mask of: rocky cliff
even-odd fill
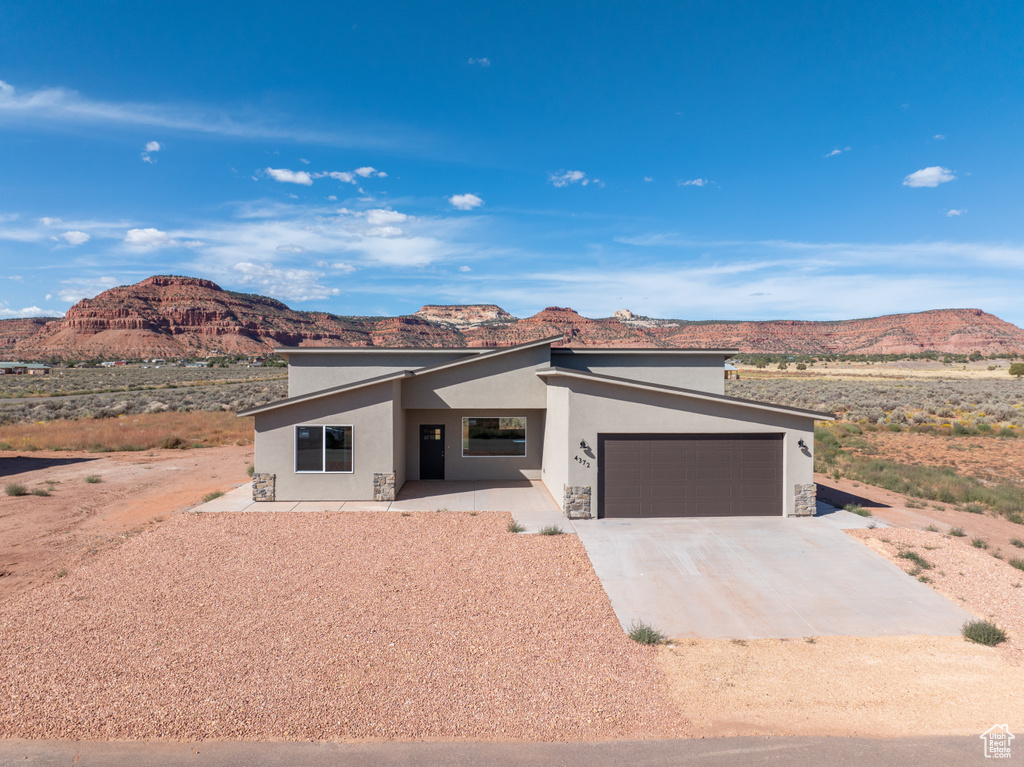
[[[726,347],[748,352],[839,354],[907,353],[933,350],[941,352],[1024,353],[1024,330],[976,309],[954,309],[831,322],[774,321],[752,322],[663,320],[643,317],[622,309],[609,318],[589,319],[568,308],[552,307],[520,320],[494,305],[450,306],[427,305],[409,317],[346,317],[320,312],[294,311],[281,302],[263,296],[226,291],[206,279],[157,275],[134,285],[115,288],[72,306],[63,319],[0,320],[0,348],[7,359],[180,357],[225,354],[266,354],[276,346],[505,346],[560,334],[570,346],[667,347]]]

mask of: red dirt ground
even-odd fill
[[[1024,482],[1024,439],[1007,439],[995,437],[974,437],[964,436],[952,437],[913,433],[872,432],[863,435],[878,451],[878,457],[898,462],[941,467],[948,466],[953,468],[960,474],[993,481],[1013,481]],[[856,448],[848,448],[854,453]]]
[[[186,450],[159,450],[119,453],[43,452],[20,453],[0,450],[0,484],[22,484],[30,490],[50,488],[50,497],[0,495],[0,602],[39,583],[59,577],[59,572],[161,520],[163,515],[197,504],[211,491],[226,491],[247,481],[246,470],[252,459],[252,445]],[[99,475],[100,481],[91,485],[84,480],[88,475]]]
[[[1024,539],[1024,525],[1014,524],[1003,517],[990,514],[976,514],[958,510],[951,505],[928,501],[925,508],[912,508],[906,503],[925,503],[919,499],[912,499],[884,489],[845,479],[835,480],[824,474],[815,474],[819,499],[840,506],[850,503],[858,503],[870,511],[872,516],[894,527],[904,527],[922,530],[933,524],[944,534],[951,527],[962,527],[966,533],[965,540],[969,541],[974,537],[982,537],[989,543],[990,551],[1001,551],[1005,558],[1023,556],[1022,551],[1009,543],[1011,538]]]

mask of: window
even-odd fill
[[[526,455],[526,417],[464,417],[462,421],[463,441],[462,457],[510,457]]]
[[[296,427],[295,452],[295,472],[322,472],[349,473],[353,472],[352,426],[337,426],[304,425]]]

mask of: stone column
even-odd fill
[[[568,519],[592,519],[591,506],[591,486],[573,486],[563,485],[563,512]]]
[[[252,496],[254,501],[275,501],[276,497],[276,474],[268,473],[254,473],[252,481]]]
[[[395,485],[396,481],[394,473],[373,473],[373,485],[374,501],[395,501]]]
[[[816,484],[812,483],[808,484],[795,484],[795,494],[794,507],[792,516],[814,516],[816,513]]]

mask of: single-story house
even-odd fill
[[[38,363],[4,362],[0,362],[0,374],[16,374],[45,375],[50,373],[50,367],[44,364]]]
[[[737,349],[557,348],[558,336],[502,348],[278,348],[275,352],[288,361],[288,397],[238,413],[255,419],[254,497],[258,500],[392,500],[407,480],[540,480],[570,518],[663,516],[804,515],[814,514],[813,438],[814,420],[833,420],[832,414],[726,396],[723,364]]]

